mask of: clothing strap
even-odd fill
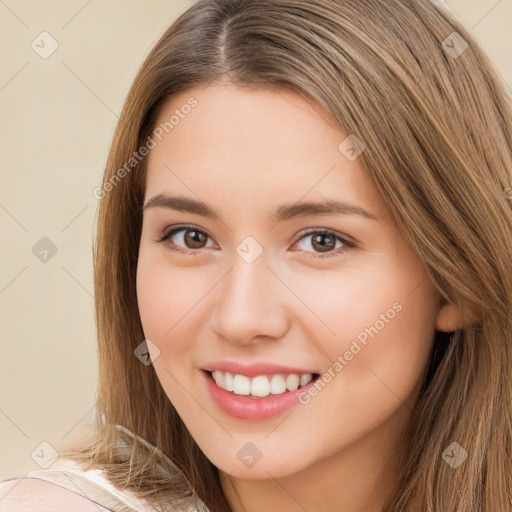
[[[4,479],[0,483],[12,480],[30,478],[44,480],[56,484],[84,497],[89,500],[113,512],[140,512],[132,507],[120,498],[98,483],[94,482],[86,477],[71,471],[61,470],[50,470],[46,469],[31,471],[23,476],[17,476]]]

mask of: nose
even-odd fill
[[[235,253],[232,268],[217,287],[217,296],[212,317],[214,331],[228,342],[239,345],[245,345],[257,343],[266,340],[277,340],[284,336],[288,328],[289,321],[285,302],[290,299],[286,293],[287,289],[274,270],[269,267],[267,259],[262,255],[253,262],[249,263]]]

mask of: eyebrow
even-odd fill
[[[277,223],[296,218],[334,214],[356,214],[368,219],[378,221],[376,216],[362,208],[345,201],[333,200],[327,200],[319,202],[305,202],[286,205],[282,205],[269,215],[269,221]],[[142,207],[144,211],[150,208],[161,207],[194,214],[217,220],[221,220],[220,216],[204,202],[182,196],[168,196],[162,193],[154,196]]]

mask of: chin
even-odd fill
[[[226,473],[236,478],[245,479],[257,479],[284,478],[301,471],[307,467],[308,463],[300,449],[291,449],[289,456],[283,453],[276,447],[270,447],[259,450],[256,446],[261,443],[244,440],[239,442],[234,441],[235,448],[228,446],[211,447],[213,450],[202,450],[208,458],[221,472]],[[296,457],[300,453],[300,458]]]

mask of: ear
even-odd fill
[[[455,304],[450,302],[444,298],[442,298],[436,319],[436,330],[446,332],[452,332],[461,329],[477,322],[481,317],[480,313],[475,307],[467,305]]]

